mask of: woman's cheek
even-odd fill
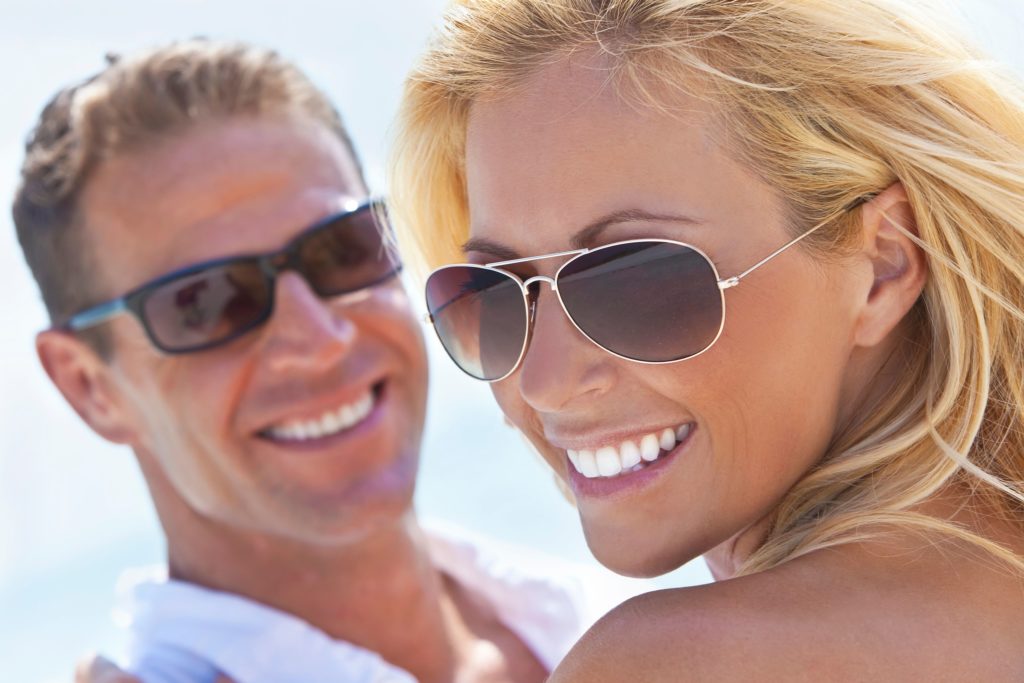
[[[529,406],[522,400],[515,383],[514,376],[490,385],[492,393],[510,425],[524,436],[550,467],[560,475],[564,474],[564,466],[561,452],[553,448],[550,443],[546,440],[542,426]]]

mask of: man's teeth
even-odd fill
[[[577,450],[567,449],[567,455],[574,468],[587,478],[614,477],[624,473],[635,472],[672,450],[690,435],[693,424],[687,423],[675,429],[667,428],[659,432],[645,435],[639,441],[629,440],[624,441],[616,447],[607,446],[592,450],[587,449]]]
[[[373,409],[374,399],[372,391],[368,391],[363,397],[356,401],[323,414],[320,418],[312,420],[302,420],[290,421],[280,425],[269,428],[266,433],[272,438],[281,441],[303,441],[327,437],[351,428],[366,418]]]

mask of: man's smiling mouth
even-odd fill
[[[273,441],[291,443],[303,442],[326,438],[354,428],[360,424],[371,414],[381,392],[381,382],[368,389],[356,399],[325,412],[317,418],[290,420],[270,426],[260,432],[260,436]]]

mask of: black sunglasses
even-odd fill
[[[277,251],[224,258],[195,264],[158,277],[119,297],[91,307],[72,315],[59,329],[78,331],[99,325],[122,313],[131,313],[139,320],[153,345],[167,354],[180,354],[205,350],[227,343],[266,322],[273,310],[276,277],[283,271],[293,270],[301,274],[318,297],[332,297],[354,292],[386,282],[402,269],[384,235],[387,228],[383,207],[379,201],[371,200],[317,222]]]

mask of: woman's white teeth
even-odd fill
[[[595,452],[595,458],[597,465],[598,472],[601,476],[606,477],[614,476],[620,473],[623,468],[619,456],[617,449],[610,447],[604,447]]]
[[[581,471],[581,467],[580,462],[579,455],[578,451],[570,450],[567,453],[570,460],[575,468],[579,471]]]
[[[629,469],[639,464],[642,460],[640,449],[633,441],[624,441],[620,447],[619,452],[621,459],[621,465],[623,469]]]
[[[281,441],[303,441],[322,438],[333,435],[353,427],[367,417],[373,409],[374,401],[373,391],[368,391],[365,395],[356,401],[325,413],[319,418],[312,420],[299,420],[291,421],[269,428],[266,433],[273,439]]]
[[[672,450],[691,433],[692,423],[688,423],[675,429],[667,428],[659,432],[645,435],[640,441],[626,440],[617,447],[607,446],[594,450],[567,450],[568,458],[576,470],[588,478],[613,477],[626,473],[638,471],[664,454]]]
[[[641,440],[640,449],[642,459],[647,462],[652,462],[657,459],[660,451],[659,439],[653,434],[648,434]]]
[[[585,477],[592,478],[599,476],[599,472],[597,466],[594,452],[589,450],[581,450],[578,455],[579,460],[578,469]]]

